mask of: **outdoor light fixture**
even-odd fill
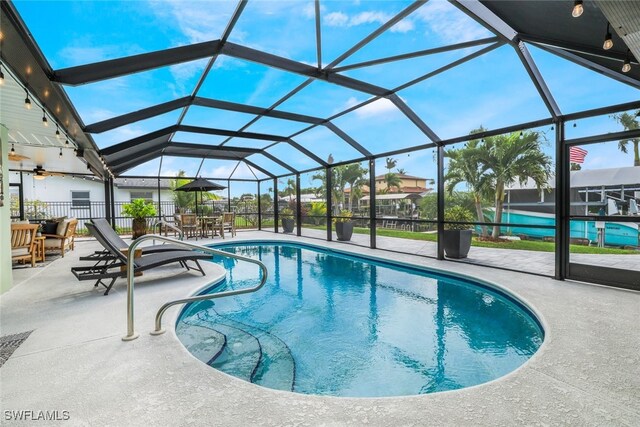
[[[69,139],[67,138],[66,137],[65,144],[66,145],[68,146],[69,144]]]
[[[42,120],[43,126],[48,127],[49,124],[46,115],[44,108],[42,108],[43,114]]]
[[[62,139],[61,138],[61,136],[58,125],[56,125],[56,131],[55,135],[58,140]]]
[[[31,101],[29,97],[28,90],[27,92],[25,88],[26,93],[25,104],[25,108],[28,110],[30,110],[32,107]]]
[[[628,48],[627,52],[627,56],[623,63],[622,72],[625,73],[629,72],[631,70],[630,57],[630,51]]]
[[[604,50],[608,50],[612,48],[613,44],[612,35],[610,31],[610,24],[611,23],[607,22],[607,29],[604,42],[603,47]]]
[[[12,144],[12,149],[11,147],[10,153],[12,156],[16,154],[14,146],[14,144]]]
[[[583,13],[584,12],[583,5],[583,1],[581,0],[575,0],[574,2],[574,6],[572,11],[572,15],[575,19],[576,18],[580,17]]]
[[[62,148],[60,148],[59,154],[59,158],[62,158],[63,156]]]

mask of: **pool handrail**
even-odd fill
[[[208,247],[171,238],[153,234],[148,234],[140,237],[133,241],[128,250],[127,259],[127,335],[122,338],[123,341],[130,341],[136,339],[140,335],[135,332],[134,323],[134,309],[135,249],[144,241],[153,239],[176,244],[217,255],[236,259],[256,264],[260,267],[262,273],[260,283],[254,287],[222,292],[213,294],[197,295],[168,302],[162,305],[156,314],[155,325],[155,330],[150,333],[153,335],[158,335],[164,333],[161,327],[162,316],[167,309],[174,305],[204,300],[255,292],[265,285],[268,275],[268,271],[266,265],[258,260]]]

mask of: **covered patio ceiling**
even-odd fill
[[[103,177],[123,175],[148,162],[160,159],[157,175],[162,176],[162,160],[169,157],[200,159],[198,169],[186,171],[188,176],[200,176],[205,159],[235,163],[229,175],[212,177],[230,179],[243,163],[256,179],[286,175],[328,166],[335,155],[338,163],[363,160],[419,147],[423,148],[465,140],[470,130],[461,126],[453,131],[444,131],[432,109],[418,108],[411,90],[468,63],[473,63],[495,52],[515,58],[537,98],[528,118],[503,126],[489,126],[488,134],[552,123],[576,111],[566,111],[543,76],[531,50],[538,49],[600,74],[630,87],[629,109],[638,107],[640,41],[631,16],[640,16],[640,5],[634,2],[584,1],[584,13],[578,19],[571,16],[574,1],[513,1],[475,0],[392,2],[395,13],[371,18],[379,25],[363,37],[334,46],[327,22],[340,22],[347,14],[325,14],[323,1],[304,2],[312,42],[298,52],[286,52],[273,47],[258,49],[260,42],[241,43],[247,28],[242,16],[249,15],[252,2],[239,1],[229,15],[218,38],[88,63],[84,57],[74,59],[81,64],[54,69],[38,44],[43,28],[29,28],[29,19],[20,17],[21,3],[2,2],[2,63],[56,123],[69,135],[94,173]],[[77,85],[86,87],[184,64],[199,65],[190,87],[183,88],[185,95],[157,103],[136,99],[145,107],[86,123],[76,103],[100,108],[108,99],[84,98],[71,92]],[[250,83],[249,63],[288,78],[286,86],[273,80],[260,97],[250,96],[254,102],[238,102],[210,88],[217,81],[223,82],[230,72]],[[452,24],[474,29],[467,38],[454,40],[403,39],[404,29],[414,25],[415,16],[426,16],[443,7],[457,18]],[[351,124],[361,120],[360,128],[378,126],[379,117],[365,113],[374,108],[395,119],[386,129],[404,142],[376,143]],[[407,71],[396,80],[384,78],[385,71],[368,74],[373,68],[400,64]],[[155,123],[143,133],[126,140],[117,132],[138,123]],[[323,105],[324,92],[338,90],[344,102]],[[605,51],[601,45],[608,22],[612,33],[613,48]],[[15,108],[23,110],[19,102],[3,102],[3,123]],[[32,123],[8,124],[13,129],[41,126],[39,120]],[[274,11],[284,17],[291,11],[284,7]],[[631,70],[622,72],[624,61],[630,61]],[[156,91],[162,90],[166,82],[156,81]],[[437,9],[425,9],[430,2],[437,4]],[[166,26],[179,25],[168,17]]]

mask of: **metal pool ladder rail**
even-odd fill
[[[162,305],[156,314],[155,323],[155,329],[151,334],[156,336],[165,332],[161,326],[162,317],[165,311],[173,305],[237,295],[254,292],[263,287],[268,277],[268,271],[265,264],[257,260],[247,257],[175,239],[152,234],[142,236],[137,239],[129,246],[129,250],[127,258],[127,277],[128,281],[127,292],[127,335],[121,339],[124,341],[130,341],[135,339],[139,336],[134,329],[134,267],[135,249],[144,241],[153,239],[172,243],[195,249],[217,255],[236,259],[256,264],[261,268],[261,279],[259,284],[255,287],[210,294],[198,295],[168,302]]]

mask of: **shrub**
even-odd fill
[[[333,220],[334,223],[343,222],[347,222],[351,221],[352,216],[352,212],[348,210],[341,210],[339,214],[339,217],[335,217]]]
[[[446,209],[444,217],[445,221],[460,222],[471,222],[474,220],[473,215],[469,210],[461,206],[453,206],[453,207]],[[467,230],[472,228],[472,226],[468,224],[445,224],[445,229],[452,230]]]
[[[143,199],[135,199],[130,203],[122,205],[122,211],[124,215],[129,216],[135,219],[144,219],[156,215],[156,211],[155,207],[152,202],[148,202]]]

